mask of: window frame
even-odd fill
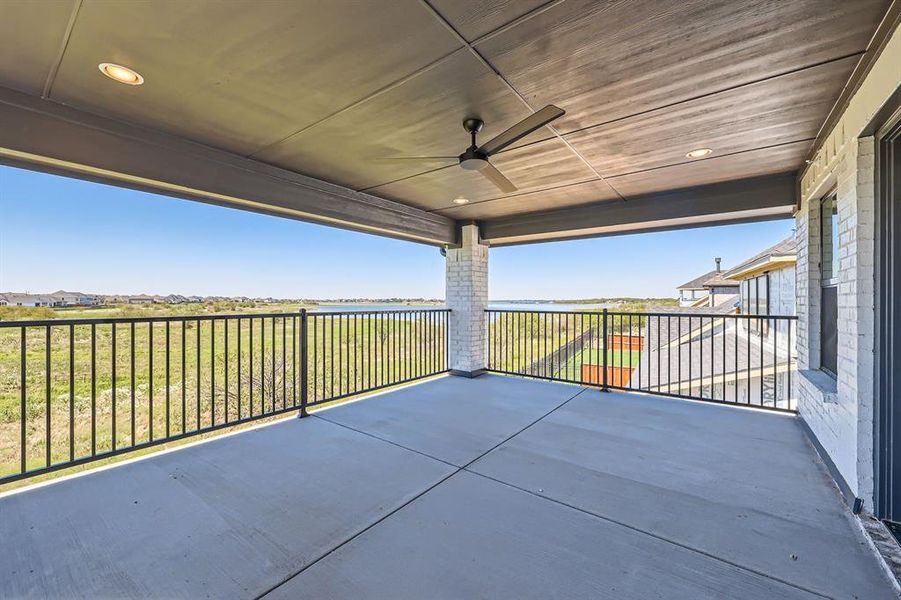
[[[838,295],[838,254],[835,250],[838,237],[838,225],[837,194],[833,191],[819,200],[820,275],[819,362],[819,370],[833,378],[837,378],[838,352],[838,309],[837,305]],[[827,225],[831,236],[829,243],[830,257],[828,257],[829,277],[825,277],[827,264],[825,236]],[[826,218],[825,211],[827,203],[831,203],[831,214]],[[835,309],[827,313],[826,308],[828,304]],[[827,304],[827,296],[832,297]],[[826,335],[828,331],[832,335]]]

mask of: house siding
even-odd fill
[[[796,314],[796,270],[795,266],[788,266],[782,268],[769,271],[769,292],[770,314],[777,315],[791,316]]]

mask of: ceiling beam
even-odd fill
[[[7,164],[219,205],[436,245],[454,244],[456,223],[451,219],[399,203],[323,181],[159,132],[91,114],[0,87],[0,162]]]
[[[546,241],[638,233],[645,232],[777,219],[791,216],[797,194],[796,174],[792,172],[713,184],[632,197],[625,202],[612,201],[488,220],[481,222],[480,232],[483,239],[493,246],[501,246]]]

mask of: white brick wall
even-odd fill
[[[488,247],[479,242],[479,234],[477,225],[467,225],[462,228],[462,243],[460,248],[448,250],[446,260],[446,303],[451,310],[449,328],[449,369],[473,374],[487,367],[487,339],[485,310],[488,304]]]
[[[816,211],[819,199],[835,187],[838,199],[840,247],[838,282],[838,374],[834,394],[825,394],[807,378],[799,378],[799,410],[853,492],[865,501],[867,510],[873,507],[873,442],[875,312],[875,207],[874,140],[863,136],[877,114],[901,84],[901,31],[901,27],[894,31],[867,75],[850,100],[847,107],[801,175],[800,186],[802,204],[797,217],[799,250],[798,263],[799,367],[813,369],[819,366],[819,225]]]
[[[799,411],[855,495],[864,499],[868,507],[872,509],[873,487],[873,407],[874,401],[875,275],[874,138],[862,138],[847,143],[836,158],[826,189],[834,185],[838,208],[839,253],[838,261],[838,359],[835,392],[829,393],[811,377],[801,377],[799,383]],[[798,254],[797,275],[799,330],[798,343],[799,365],[800,369],[818,369],[820,336],[820,235],[819,202],[822,196],[811,195],[804,199],[797,217]]]

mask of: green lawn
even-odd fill
[[[565,373],[565,378],[578,381],[582,379],[582,365],[588,364],[593,365],[601,365],[603,358],[602,349],[591,348],[593,349],[586,349],[572,357],[563,368],[563,373]],[[641,352],[637,351],[631,351],[609,350],[607,353],[607,366],[628,367],[638,368],[637,367],[641,357]]]

